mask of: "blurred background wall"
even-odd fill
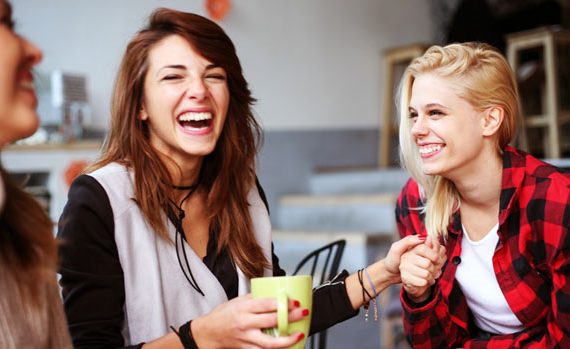
[[[361,166],[375,165],[377,156],[383,89],[382,53],[385,48],[416,42],[432,42],[433,30],[430,1],[419,0],[234,0],[228,16],[219,23],[233,40],[254,96],[258,99],[255,111],[265,131],[265,142],[260,155],[259,175],[268,195],[271,207],[276,207],[278,197],[284,193],[303,192],[307,178],[316,167]],[[55,70],[84,75],[87,80],[87,90],[92,112],[92,129],[105,130],[109,116],[109,102],[116,71],[127,43],[135,32],[144,25],[146,19],[153,9],[163,6],[206,15],[204,0],[14,0],[13,5],[18,31],[39,45],[44,50],[44,59],[37,69],[39,74],[46,75]]]
[[[227,17],[219,23],[234,41],[247,78],[255,95],[259,100],[256,110],[266,130],[344,129],[378,128],[382,77],[380,61],[382,50],[387,47],[415,41],[430,41],[432,36],[429,2],[424,0],[235,0]],[[104,128],[108,120],[109,98],[117,67],[127,42],[144,23],[153,8],[164,6],[205,15],[204,0],[14,0],[13,4],[19,32],[38,44],[45,52],[44,60],[38,68],[42,73],[56,69],[87,74],[94,119],[93,127]]]

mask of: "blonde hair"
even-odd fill
[[[445,46],[432,46],[420,57],[413,60],[404,73],[399,86],[398,109],[400,120],[399,136],[400,140],[400,154],[402,166],[407,169],[420,188],[420,193],[424,206],[420,208],[425,215],[425,226],[429,236],[447,238],[447,228],[453,214],[460,206],[459,194],[453,182],[439,175],[429,176],[424,174],[417,146],[411,134],[412,124],[408,114],[412,87],[415,80],[420,75],[430,73],[449,80],[458,96],[468,102],[477,110],[482,111],[492,107],[501,107],[504,111],[504,118],[496,135],[497,152],[500,153],[512,140],[515,134],[519,112],[519,102],[517,86],[511,69],[504,56],[490,45],[470,42],[471,43],[452,44]]]

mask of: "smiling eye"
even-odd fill
[[[206,79],[211,80],[224,81],[226,80],[226,76],[224,74],[218,73],[213,73],[205,76]]]
[[[162,80],[173,80],[179,79],[183,78],[179,75],[171,74],[164,76]]]
[[[441,111],[437,109],[433,109],[433,110],[428,111],[428,115],[434,117],[440,117],[444,116],[444,113]]]
[[[410,111],[408,117],[409,115],[410,120],[411,118],[413,122],[415,122],[418,116],[417,112],[414,111]]]
[[[6,27],[11,31],[15,30],[14,29],[15,24],[13,20],[9,17],[3,17],[1,18],[0,19],[0,25],[2,25]]]

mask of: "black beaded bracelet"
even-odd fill
[[[179,330],[177,332],[171,325],[171,329],[176,333],[185,349],[198,349],[198,347],[195,341],[191,332],[191,324],[192,320],[180,326]]]

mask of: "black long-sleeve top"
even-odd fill
[[[125,322],[123,308],[125,297],[123,271],[114,237],[114,224],[112,208],[104,188],[92,177],[84,175],[77,178],[69,190],[68,202],[60,219],[58,237],[61,241],[60,253],[61,263],[60,271],[65,309],[73,342],[76,348],[116,348],[125,346],[121,331]],[[310,333],[313,334],[356,315],[358,311],[353,309],[349,299],[343,282],[337,282],[315,290],[313,300],[313,311]],[[217,234],[214,230],[210,235],[206,255],[202,260],[221,283],[229,300],[238,296],[238,279],[235,267],[226,251],[216,254]],[[277,256],[272,252],[273,276],[282,276],[286,273],[280,268]],[[262,191],[259,187],[261,196],[266,201]]]

